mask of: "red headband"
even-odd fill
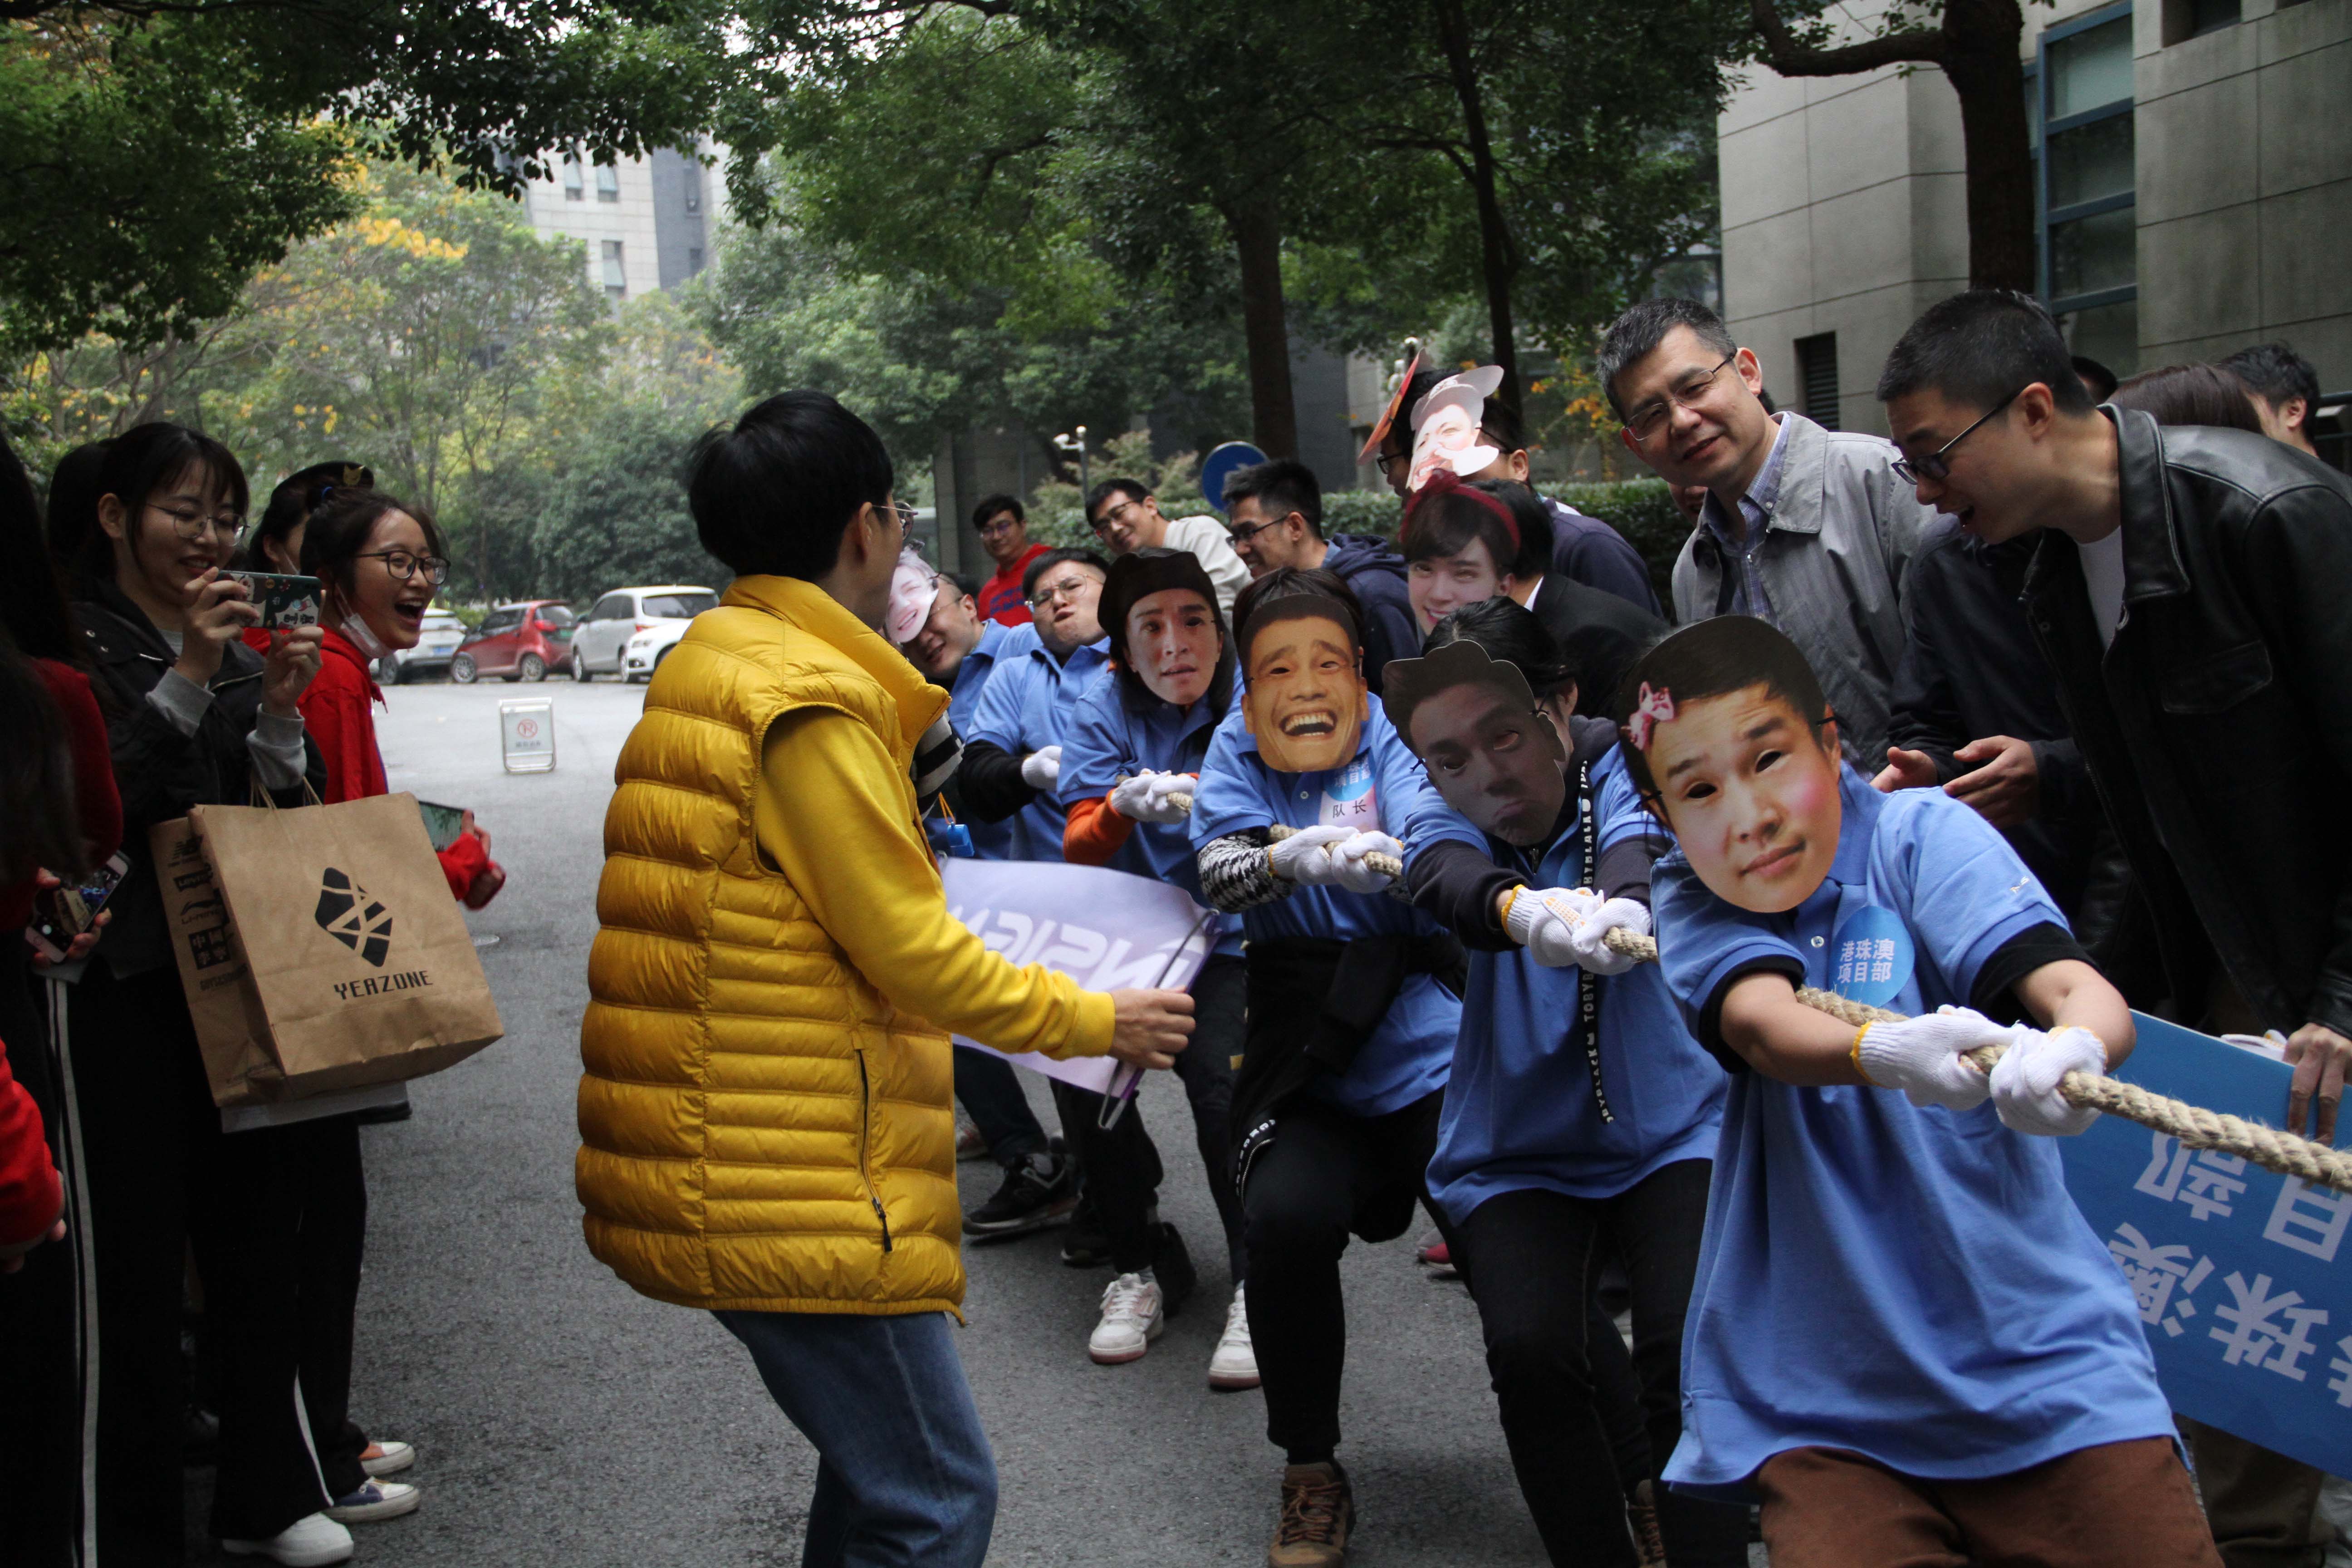
[[[1485,508],[1502,523],[1512,543],[1512,555],[1515,560],[1522,544],[1519,528],[1513,511],[1504,500],[1466,482],[1450,469],[1438,468],[1407,503],[1401,532],[1411,528],[1413,517],[1425,501],[1443,494],[1457,493]],[[1508,571],[1510,562],[1496,563],[1498,570]]]

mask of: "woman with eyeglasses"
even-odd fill
[[[304,1123],[225,1135],[178,973],[149,843],[151,830],[205,804],[246,805],[257,787],[289,807],[322,783],[298,705],[319,668],[321,631],[310,626],[278,633],[266,655],[245,646],[241,634],[260,617],[241,583],[225,574],[243,533],[248,497],[244,471],[219,442],[173,424],[137,426],[110,443],[96,477],[95,526],[81,538],[73,610],[106,720],[131,870],[108,904],[113,918],[78,984],[54,988],[52,1028],[65,1042],[85,1192],[71,1226],[94,1285],[97,1334],[88,1358],[98,1397],[84,1509],[102,1560],[178,1562],[184,1550],[182,1449],[186,1429],[186,1381],[180,1343],[185,1248],[194,1241],[220,1352],[219,1453],[212,1530],[236,1551],[349,1553],[348,1531],[330,1519],[296,1395],[305,1324],[289,1260],[299,1257],[316,1135]]]

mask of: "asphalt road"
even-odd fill
[[[572,1187],[577,1040],[612,766],[642,706],[643,687],[504,684],[392,688],[379,731],[393,789],[475,809],[511,880],[491,909],[470,917],[509,1035],[465,1065],[413,1085],[414,1120],[366,1130],[373,1213],[352,1409],[372,1432],[416,1443],[424,1507],[404,1519],[355,1527],[362,1563],[652,1568],[674,1564],[796,1564],[816,1458],[770,1402],[743,1352],[711,1318],[638,1297],[585,1251]],[[1003,1492],[992,1563],[1080,1567],[1260,1563],[1273,1522],[1281,1455],[1265,1442],[1257,1394],[1212,1394],[1204,1379],[1228,1289],[1181,1088],[1157,1075],[1140,1100],[1170,1172],[1161,1210],[1190,1239],[1203,1289],[1142,1362],[1114,1370],[1093,1366],[1084,1351],[1108,1271],[1063,1268],[1054,1234],[966,1251],[971,1280],[961,1354],[994,1444]],[[1363,1515],[1351,1561],[1364,1568],[1545,1562],[1514,1482],[1485,1373],[1475,1310],[1459,1286],[1423,1278],[1406,1239],[1346,1256],[1349,1355],[1342,1449]],[[558,766],[540,775],[501,772],[498,703],[541,696],[553,700]],[[991,1195],[995,1168],[964,1164],[967,1207]],[[209,1479],[197,1475],[190,1521],[200,1531]],[[206,1541],[191,1561],[223,1562]],[[1041,1079],[1032,1097],[1053,1125]]]

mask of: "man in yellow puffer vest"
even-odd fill
[[[904,533],[888,456],[876,433],[828,395],[803,390],[768,399],[698,451],[688,497],[704,547],[740,575],[663,661],[616,768],[583,1033],[576,1179],[590,1249],[643,1294],[713,1312],[746,1346],[773,1397],[821,1456],[804,1563],[980,1568],[997,1497],[994,1468],[947,1322],[961,1300],[949,1030],[999,1047],[1168,1068],[1192,1031],[1192,999],[1174,990],[1089,993],[1040,965],[1016,971],[949,914],[908,773],[915,744],[949,705],[878,633]]]

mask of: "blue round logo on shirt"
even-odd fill
[[[1831,960],[1832,988],[1838,995],[1873,1006],[1884,1006],[1895,999],[1912,977],[1916,950],[1909,933],[1894,911],[1874,904],[1856,910],[1836,931]]]

